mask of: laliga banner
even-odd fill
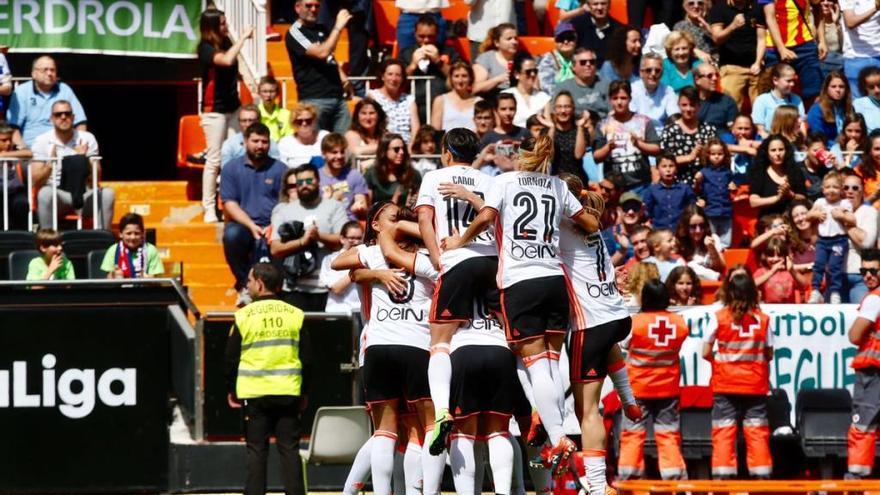
[[[854,372],[850,366],[857,350],[848,340],[847,333],[856,317],[858,306],[853,304],[835,305],[762,305],[760,309],[770,316],[774,335],[774,357],[770,366],[771,387],[784,389],[793,405],[799,390],[817,388],[847,388],[851,393],[854,380]],[[690,333],[681,350],[682,375],[681,384],[686,385],[708,385],[711,375],[711,364],[701,357],[703,338],[711,316],[720,307],[716,306],[699,306],[678,311],[690,327]]]
[[[179,58],[195,58],[195,50],[198,40],[198,23],[204,0],[0,0],[0,40],[14,52],[65,52]]]

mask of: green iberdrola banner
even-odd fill
[[[203,0],[0,0],[0,44],[8,45],[12,52],[66,52],[183,58],[194,58],[198,35],[198,19],[203,6]]]

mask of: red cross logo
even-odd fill
[[[744,339],[749,338],[753,338],[755,334],[755,330],[758,330],[761,325],[760,319],[756,321],[748,324],[744,327],[741,325],[736,324],[732,324],[732,329],[738,333],[739,337]]]
[[[665,317],[658,317],[655,322],[649,325],[648,330],[648,336],[654,340],[656,346],[661,347],[665,347],[669,345],[670,339],[675,337],[676,331],[675,326],[670,324],[669,320]]]

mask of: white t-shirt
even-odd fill
[[[840,20],[843,37],[843,58],[874,57],[880,55],[880,12],[876,12],[870,18],[853,29],[848,29],[845,22],[844,15],[840,15]],[[846,10],[852,10],[855,15],[860,15],[874,8],[875,4],[874,0],[839,0],[841,13]]]
[[[343,252],[340,250],[324,257],[322,261],[319,277],[319,283],[328,289],[328,299],[324,311],[331,312],[351,313],[360,310],[360,297],[356,284],[350,284],[342,294],[336,294],[329,290],[331,287],[342,279],[349,277],[349,270],[333,270],[330,266],[332,262]]]
[[[536,278],[563,275],[559,253],[559,229],[561,220],[578,215],[584,209],[560,178],[532,172],[509,172],[496,177],[493,186],[487,193],[484,208],[492,208],[499,212],[501,233],[495,232],[499,242],[499,261],[498,288],[507,288],[516,283]]]
[[[836,208],[841,208],[849,212],[853,211],[852,205],[848,199],[842,199],[835,203],[830,203],[823,197],[819,197],[814,203],[814,207],[823,209],[827,213],[826,220],[818,224],[818,233],[819,237],[831,237],[845,235],[846,231],[840,223],[840,222],[832,218],[831,211]]]
[[[474,301],[474,315],[467,323],[460,326],[453,336],[451,343],[451,350],[452,352],[461,347],[469,345],[496,345],[509,349],[504,330],[492,316],[482,301]]]
[[[577,300],[577,304],[572,306],[571,330],[582,330],[628,317],[629,314],[616,282],[615,271],[605,244],[598,232],[586,235],[568,220],[561,224],[560,239],[560,249],[563,266]]]
[[[323,139],[330,133],[325,130],[319,130],[317,138],[313,144],[303,144],[293,135],[285,136],[278,141],[278,151],[280,156],[280,160],[289,167],[295,167],[309,162],[314,156],[322,156],[321,145]]]
[[[865,319],[874,323],[880,315],[880,296],[869,293],[861,302],[858,309],[857,317]]]
[[[478,212],[467,201],[445,198],[439,193],[438,188],[441,183],[452,183],[461,185],[485,199],[487,191],[492,187],[493,178],[471,167],[455,165],[428,172],[422,179],[415,210],[422,208],[432,208],[434,212],[434,223],[438,246],[442,239],[451,235],[454,228],[463,234]],[[441,273],[444,273],[462,261],[478,256],[497,256],[497,249],[495,243],[494,228],[490,227],[469,244],[458,249],[441,252]]]
[[[373,284],[370,291],[370,297],[366,304],[370,310],[369,329],[366,338],[366,347],[377,345],[402,345],[416,347],[427,351],[430,347],[430,328],[428,319],[433,295],[434,283],[439,274],[433,267],[428,256],[423,253],[417,253],[413,274],[405,271],[404,276],[408,286],[406,294],[399,296],[389,294],[385,286],[380,284]],[[365,268],[377,270],[390,268],[378,245],[374,245],[359,251],[360,262]]]
[[[502,93],[507,93],[511,94],[515,97],[517,104],[517,108],[513,123],[517,126],[525,128],[527,120],[531,116],[543,111],[545,105],[550,101],[551,97],[544,91],[538,90],[531,94],[527,102],[525,98],[515,86],[502,91]]]
[[[87,131],[74,130],[71,138],[68,142],[63,142],[59,139],[54,130],[52,130],[37,136],[32,146],[33,158],[35,161],[47,160],[52,157],[61,158],[77,154],[75,147],[84,145],[86,149],[85,155],[89,157],[98,155],[99,151],[98,144],[94,135]],[[60,182],[60,177],[61,171],[60,166],[55,168],[55,173],[51,179],[57,186]],[[91,180],[87,181],[91,188]]]
[[[850,238],[846,262],[846,273],[850,274],[854,274],[858,273],[861,266],[861,256],[860,251],[876,245],[878,234],[878,221],[880,221],[878,210],[869,204],[862,204],[854,213],[856,220],[856,225],[866,233],[865,237],[861,245],[856,245]]]

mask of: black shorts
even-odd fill
[[[430,318],[431,323],[466,322],[472,318],[474,313],[474,301],[486,301],[487,311],[499,311],[499,293],[497,288],[496,277],[498,266],[498,258],[494,256],[479,256],[465,260],[441,275],[435,285]]]
[[[560,275],[525,280],[501,290],[501,302],[506,335],[509,342],[517,342],[542,337],[547,333],[565,333],[568,329],[570,312],[569,297],[564,276]]]
[[[570,382],[572,383],[604,380],[608,373],[608,355],[614,344],[624,340],[631,331],[632,321],[630,316],[622,319],[609,322],[584,330],[571,332],[568,343],[566,347],[569,358]]]
[[[481,413],[505,415],[512,415],[514,408],[513,388],[520,386],[516,371],[515,356],[510,350],[500,346],[490,345],[469,345],[460,348],[451,354],[452,374],[450,396],[450,409],[457,419]]]
[[[376,345],[367,348],[363,370],[366,403],[376,403],[394,400],[403,400],[411,402],[430,399],[427,371],[429,358],[429,352],[415,347],[399,345]]]

